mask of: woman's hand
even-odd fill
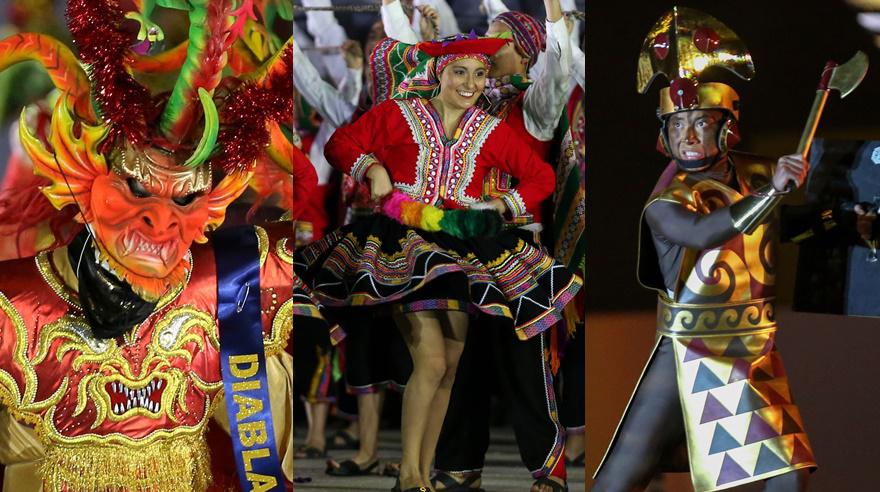
[[[367,171],[366,176],[370,182],[371,199],[377,201],[390,194],[393,190],[393,188],[390,177],[386,169],[381,164],[373,164]]]

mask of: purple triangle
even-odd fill
[[[743,479],[750,476],[746,471],[727,454],[725,454],[716,485],[717,486]]]
[[[712,421],[731,416],[732,414],[721,402],[710,393],[708,393],[701,419],[701,424]]]
[[[686,353],[684,358],[684,362],[695,360],[708,356],[715,355],[705,344],[700,338],[694,338],[688,345]]]
[[[752,415],[744,444],[749,444],[768,439],[779,436],[780,435],[755,412]]]
[[[750,363],[745,360],[741,359],[734,360],[733,367],[730,377],[728,381],[728,384],[748,378],[749,370],[751,366]]]

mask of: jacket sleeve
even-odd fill
[[[397,110],[395,101],[387,101],[365,113],[351,124],[338,128],[334,133],[325,146],[325,156],[330,165],[342,172],[349,175],[357,182],[361,182],[365,180],[367,170],[373,165],[379,163],[373,152],[377,150],[381,144],[378,136],[383,133],[382,128],[390,123],[395,115],[391,112]]]
[[[490,140],[492,146],[498,150],[498,162],[493,163],[493,166],[515,177],[519,182],[516,187],[500,197],[514,217],[525,215],[529,209],[534,210],[553,192],[555,184],[555,174],[551,165],[539,157],[523,140],[517,133],[503,122],[499,122]]]

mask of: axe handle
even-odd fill
[[[807,121],[797,148],[797,152],[801,154],[806,159],[820,119],[828,96],[828,90],[817,90]]]

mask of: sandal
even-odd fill
[[[539,485],[545,485],[550,486],[553,492],[568,492],[568,488],[567,484],[561,484],[546,477],[542,477],[533,482],[532,486]]]
[[[296,449],[294,456],[295,458],[304,459],[313,459],[322,458],[326,456],[326,451],[310,446],[301,446]]]
[[[327,475],[336,476],[355,476],[370,475],[378,465],[378,459],[362,469],[356,462],[349,460],[341,461],[335,468],[328,460],[328,465],[325,471]]]
[[[399,478],[397,478],[395,484],[391,490],[391,492],[427,492],[430,490],[425,487],[414,487],[406,489],[401,489],[400,484]]]
[[[471,487],[476,481],[481,479],[481,473],[474,473],[463,476],[464,480],[460,482],[451,474],[441,470],[437,470],[431,479],[431,483],[433,488],[438,491],[459,492],[485,492],[483,488]],[[438,484],[444,485],[443,489],[436,488]]]

